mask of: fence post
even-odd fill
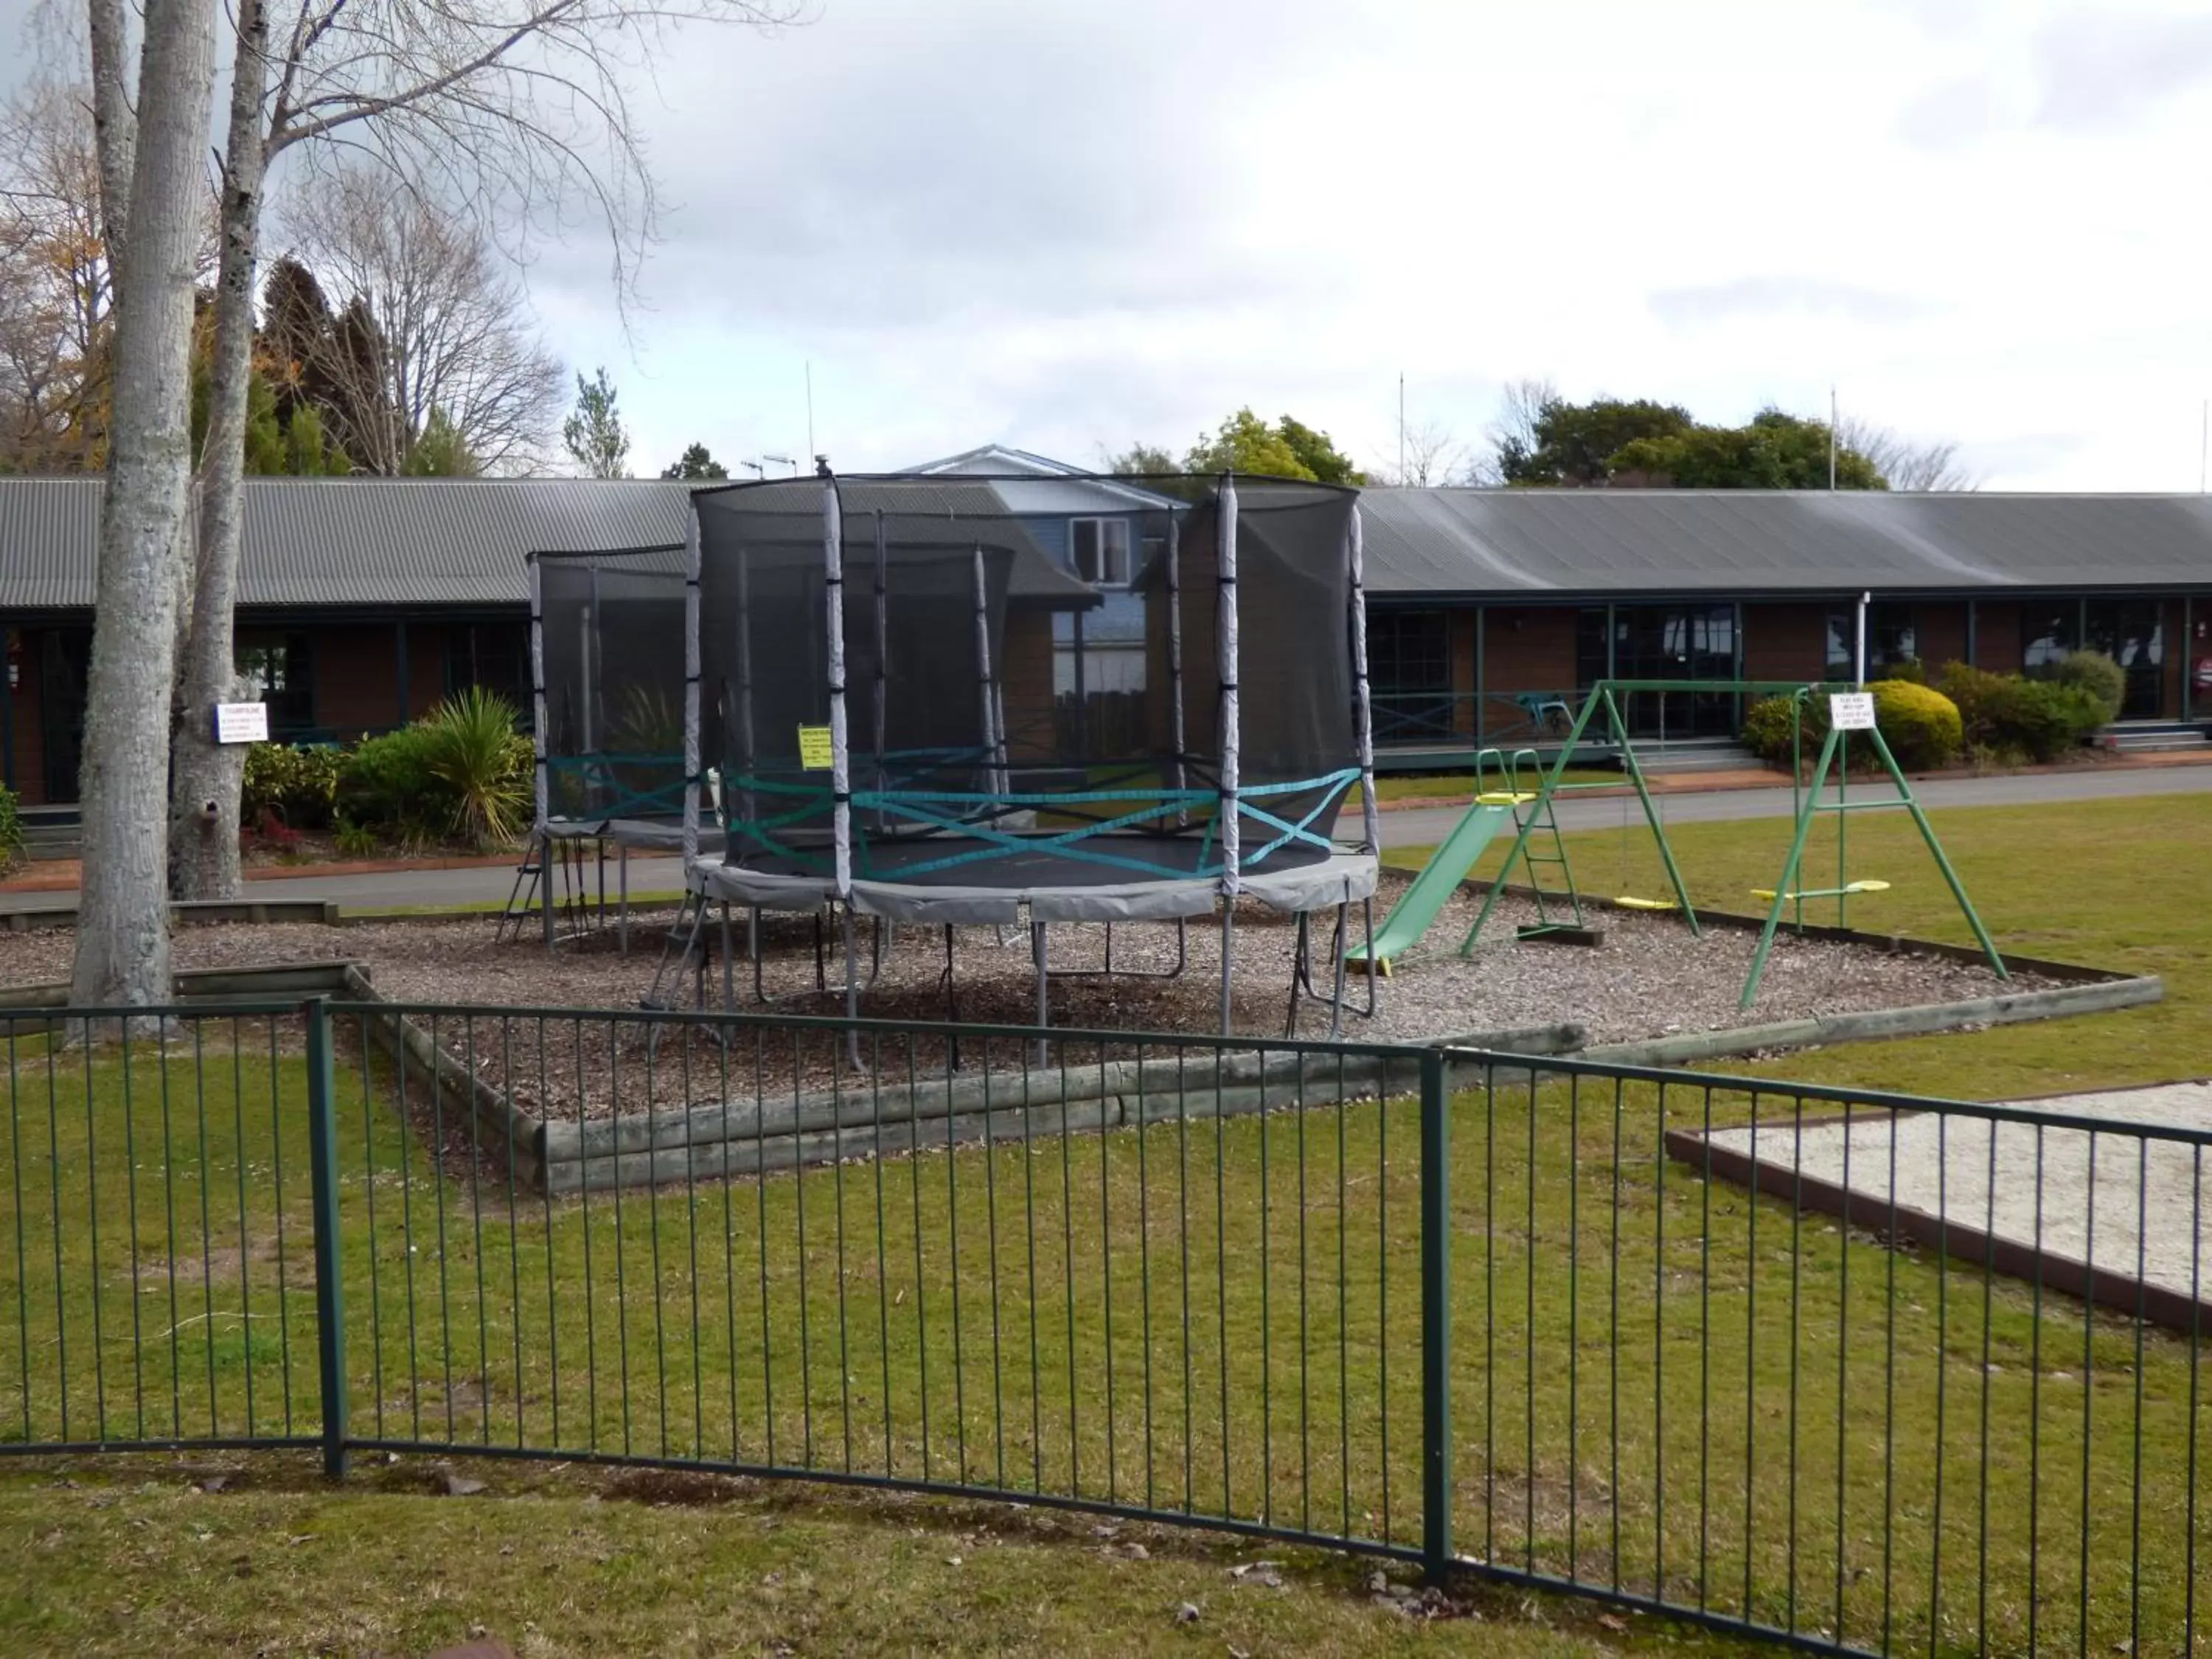
[[[329,1477],[343,1477],[347,1465],[348,1400],[340,1264],[335,1077],[326,999],[314,998],[306,1003],[307,1080],[319,1383],[324,1467]]]
[[[1452,1465],[1448,1395],[1449,1264],[1449,1099],[1444,1054],[1431,1048],[1420,1055],[1421,1168],[1420,1186],[1423,1443],[1423,1568],[1431,1583],[1442,1579],[1452,1556]]]

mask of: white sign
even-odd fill
[[[1864,692],[1830,694],[1830,721],[1833,729],[1840,731],[1864,731],[1875,729],[1876,725],[1874,698],[1871,693]]]
[[[226,745],[265,742],[269,740],[268,706],[263,702],[216,704],[215,724],[216,744]]]

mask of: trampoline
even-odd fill
[[[854,917],[894,925],[1030,927],[1041,1024],[1050,1009],[1046,933],[1054,923],[1218,921],[1223,932],[1221,1019],[1228,1028],[1236,900],[1249,897],[1298,919],[1291,1009],[1305,995],[1328,1004],[1333,1028],[1346,1006],[1342,978],[1317,991],[1310,972],[1310,917],[1333,914],[1340,952],[1355,906],[1370,930],[1377,867],[1357,492],[1310,483],[1237,477],[1084,480],[1119,503],[1118,561],[1048,546],[1072,521],[1011,507],[994,478],[828,474],[746,483],[697,491],[684,567],[693,574],[685,656],[684,817],[690,955],[711,905],[842,915],[848,1012],[859,1012]],[[1085,618],[1091,611],[1120,616],[1112,722],[1085,686]],[[1366,781],[1354,844],[1336,843],[1337,817],[1352,785]]]

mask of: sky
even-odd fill
[[[536,254],[527,280],[550,347],[576,368],[609,368],[644,472],[700,440],[724,461],[825,452],[841,470],[894,467],[996,441],[1089,464],[1138,440],[1180,451],[1240,404],[1322,427],[1363,465],[1395,461],[1401,374],[1407,417],[1480,443],[1506,381],[1541,376],[1568,397],[1655,397],[1731,423],[1768,404],[1825,416],[1832,388],[1843,410],[1924,441],[1951,441],[1988,489],[2196,490],[2212,374],[2212,237],[2197,178],[2212,143],[2212,7],[2148,0],[1671,0],[1666,4],[1552,0],[813,0],[807,22],[770,33],[688,26],[638,98],[665,213],[633,307],[617,305],[605,240],[585,226]]]

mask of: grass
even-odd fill
[[[2031,807],[1956,807],[1929,814],[1948,854],[2001,950],[2164,977],[2167,994],[2160,1004],[2105,1015],[1792,1054],[1736,1069],[1804,1080],[1975,1099],[2008,1099],[2202,1075],[2212,1046],[2212,799],[2189,794]],[[1970,945],[1972,938],[1909,821],[1900,813],[1854,814],[1849,836],[1849,874],[1892,880],[1891,891],[1851,898],[1847,919],[1853,927]],[[1674,825],[1668,837],[1695,904],[1744,914],[1761,908],[1751,890],[1774,886],[1788,848],[1787,822],[1770,819]],[[1664,892],[1659,856],[1641,830],[1586,830],[1565,836],[1579,884],[1594,894]],[[1833,829],[1808,845],[1808,866],[1825,885],[1836,869]],[[1507,848],[1493,842],[1474,873],[1494,874]],[[1415,868],[1431,849],[1391,849],[1390,862]],[[1832,921],[1834,908],[1808,906],[1808,921]]]
[[[429,1441],[894,1472],[1256,1517],[1405,1545],[1418,1486],[1418,1137],[1408,1106],[1184,1122],[678,1190],[546,1204],[477,1178],[451,1123],[404,1134],[386,1066],[341,1073],[340,1160],[354,1432]],[[2039,1643],[2175,1646],[2196,1380],[2188,1345],[1863,1238],[1698,1178],[1659,1155],[1657,1121],[1696,1122],[1702,1097],[1584,1088],[1462,1096],[1453,1124],[1455,1516],[1460,1547],[1501,1562],[1711,1596],[1722,1608],[1924,1648],[1938,1579],[1936,1646],[1972,1639],[1973,1562],[1988,1552],[1991,1647],[2023,1643],[2033,1548]],[[971,1504],[487,1465],[491,1498],[438,1498],[413,1455],[331,1492],[287,1461],[252,1460],[243,1489],[197,1496],[171,1459],[0,1469],[0,1549],[40,1566],[0,1588],[0,1629],[15,1650],[125,1652],[265,1645],[406,1652],[489,1627],[526,1651],[1012,1650],[1522,1653],[1679,1640],[1587,1607],[1493,1590],[1469,1619],[1415,1626],[1368,1600],[1365,1567],[1332,1555]],[[292,1030],[213,1028],[215,1067],[131,1050],[92,1065],[18,1045],[0,1178],[21,1231],[0,1240],[0,1437],[117,1437],[314,1429],[301,1069]],[[2176,1074],[2206,1043],[2204,800],[2092,805],[1946,812],[1938,827],[1999,938],[2015,949],[2169,975],[2167,1004],[2094,1018],[1838,1050],[1756,1068],[1937,1092],[2005,1095]],[[1853,869],[1898,884],[1853,905],[1859,924],[1962,937],[1896,819],[1857,820]],[[1718,903],[1776,873],[1780,825],[1686,825],[1674,838],[1694,893]],[[2094,1540],[2087,1630],[2076,1630],[2084,1501]],[[1229,1576],[1260,1554],[1288,1563],[1280,1591]],[[1612,854],[1601,834],[1570,838],[1588,881]],[[2127,1573],[2139,1443],[2143,1555]]]

